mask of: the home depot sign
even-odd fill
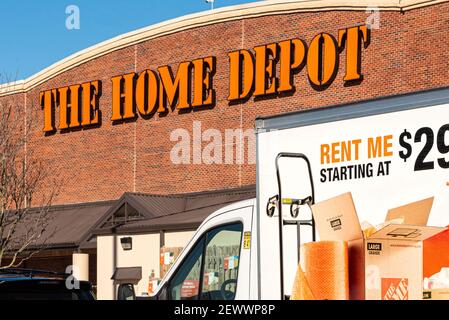
[[[324,90],[335,80],[339,67],[340,55],[346,54],[345,74],[342,80],[346,83],[356,83],[362,80],[361,65],[361,51],[370,44],[370,30],[365,26],[357,26],[339,30],[337,37],[327,33],[317,34],[308,45],[302,39],[294,39],[258,46],[250,50],[237,50],[229,53],[229,80],[228,101],[235,102],[253,97],[269,96],[295,91],[294,76],[306,66],[310,85],[318,90]],[[180,63],[175,76],[170,66],[162,66],[154,70],[145,70],[139,73],[131,73],[112,77],[112,114],[111,121],[117,122],[133,119],[139,117],[148,118],[157,112],[163,114],[175,109],[198,109],[214,106],[216,93],[213,84],[213,79],[218,67],[216,57],[210,56]],[[43,91],[40,95],[40,103],[44,113],[44,133],[52,133],[58,130],[69,130],[101,124],[100,100],[102,91],[102,84],[99,80]],[[57,110],[59,115],[59,125],[55,125]]]

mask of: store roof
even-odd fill
[[[46,249],[71,248],[77,248],[90,234],[92,229],[110,208],[114,205],[115,201],[100,202],[68,205],[52,206],[47,212],[41,208],[36,208],[30,209],[27,219],[22,220],[24,224],[29,224],[30,221],[36,221],[38,214],[42,217],[45,211],[45,218],[41,219],[46,223],[37,229],[39,233],[44,226],[45,229],[39,240],[33,243],[32,247],[42,247]],[[16,242],[21,245],[21,238],[29,228],[19,224],[16,228]]]
[[[97,225],[94,231],[94,235],[106,234],[110,234],[114,231],[121,234],[128,233],[136,233],[160,231],[195,229],[204,221],[204,219],[217,210],[235,202],[250,199],[256,197],[256,189],[255,185],[251,185],[239,188],[220,190],[216,191],[182,194],[164,196],[132,193],[126,193],[105,215]],[[128,220],[125,213],[124,211],[128,211]]]
[[[32,246],[47,249],[66,249],[71,248],[96,249],[96,235],[107,234],[112,234],[114,229],[118,234],[128,234],[163,231],[186,230],[196,229],[209,215],[221,208],[238,201],[254,198],[256,194],[255,185],[240,188],[196,193],[169,195],[155,195],[136,193],[125,193],[119,200],[69,205],[52,206],[47,213],[45,231],[37,242]],[[41,208],[30,209],[30,222],[33,218],[32,214],[40,214]],[[18,237],[26,232],[26,227],[18,226],[17,231]],[[25,226],[28,221],[24,221]]]
[[[177,230],[196,229],[209,215],[227,205],[231,203],[222,203],[224,204],[219,204],[177,213],[156,218],[148,219],[140,221],[131,222],[116,229],[120,233],[125,233],[146,232],[164,230]],[[239,200],[244,200],[248,198],[243,198]]]

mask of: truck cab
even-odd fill
[[[162,280],[153,298],[157,300],[238,300],[257,299],[258,295],[257,278],[257,257],[256,198],[236,203],[221,209],[209,216],[202,224],[182,252],[173,266]]]

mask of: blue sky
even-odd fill
[[[124,1],[109,0],[0,0],[0,27],[2,48],[0,52],[0,79],[19,80],[28,77],[71,54],[117,35],[169,19],[196,12],[210,10],[210,5],[203,0],[130,0]],[[67,16],[66,8],[71,5],[76,5],[80,11],[80,30],[67,30],[66,25]],[[251,2],[255,0],[215,0],[215,8]]]

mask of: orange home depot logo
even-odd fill
[[[362,51],[368,47],[371,40],[370,29],[367,24],[341,29],[334,35],[324,32],[318,34],[308,43],[299,38],[286,39],[246,49],[241,48],[228,53],[228,59],[218,61],[214,55],[180,62],[177,66],[166,65],[131,73],[115,75],[110,78],[109,89],[111,116],[110,121],[114,124],[135,121],[139,118],[150,119],[156,114],[163,116],[176,110],[181,113],[212,108],[216,105],[217,90],[227,90],[220,86],[214,88],[214,76],[227,66],[226,77],[228,81],[227,95],[229,104],[244,103],[253,97],[272,99],[296,92],[295,78],[300,71],[307,75],[311,87],[317,91],[322,91],[328,88],[335,80],[339,71],[340,60],[344,61],[344,73],[341,78],[345,85],[360,84],[363,80],[362,67]],[[44,117],[44,133],[48,135],[58,131],[67,132],[98,127],[102,125],[102,110],[100,109],[103,85],[101,80],[97,80],[45,90],[40,93],[39,101]]]
[[[381,278],[381,288],[382,300],[408,300],[408,279],[404,278]]]

